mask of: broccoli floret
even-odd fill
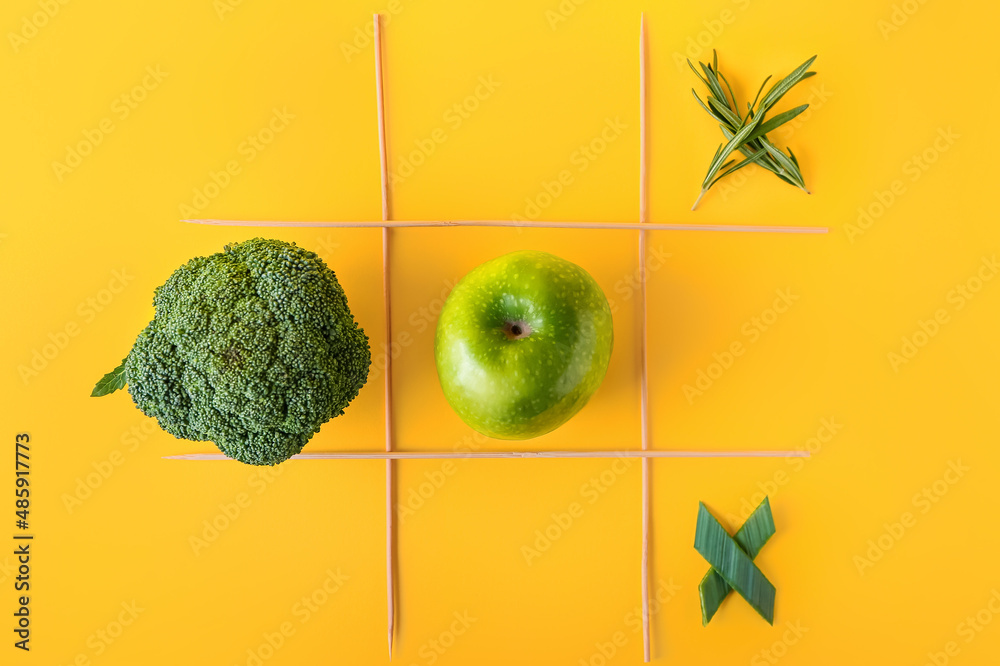
[[[178,269],[154,293],[155,317],[141,333],[122,365],[99,382],[92,395],[104,395],[126,385],[136,405],[168,432],[183,439],[214,442],[226,456],[253,465],[275,465],[298,453],[323,423],[341,414],[366,382],[371,360],[368,337],[356,323],[334,272],[314,253],[281,241],[258,238],[226,246],[223,252],[193,259]]]

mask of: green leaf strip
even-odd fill
[[[773,625],[775,588],[734,539],[708,510],[704,503],[699,503],[699,512],[696,525],[695,548],[730,587],[743,597],[763,618]]]
[[[733,537],[736,542],[750,559],[754,559],[775,531],[769,500],[766,496]],[[710,568],[699,585],[703,626],[708,624],[732,589],[715,569]]]

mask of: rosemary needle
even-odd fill
[[[742,113],[731,86],[719,69],[717,54],[713,50],[713,62],[709,64],[699,62],[700,73],[689,60],[688,65],[709,90],[704,102],[693,88],[692,92],[701,107],[719,123],[727,143],[719,146],[710,164],[699,195],[691,209],[694,210],[706,192],[721,179],[750,164],[757,164],[773,173],[782,180],[808,193],[797,159],[789,147],[787,154],[778,148],[768,139],[767,134],[797,116],[808,108],[808,104],[801,105],[765,120],[765,116],[792,87],[801,81],[814,75],[809,69],[816,56],[811,57],[787,76],[776,83],[761,97],[770,76],[765,79],[753,101],[747,104],[746,114]],[[736,150],[745,157],[739,162],[729,157]]]

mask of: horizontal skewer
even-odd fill
[[[451,459],[476,458],[480,459],[555,458],[741,458],[768,457],[786,457],[809,458],[809,451],[800,450],[711,451],[680,450],[597,450],[593,451],[443,451],[409,452],[311,452],[296,454],[290,459],[307,460],[367,459]],[[167,456],[162,458],[181,460],[230,460],[221,453],[193,453]]]
[[[180,221],[197,224],[227,226],[294,227],[375,228],[500,227],[570,229],[638,230],[643,229],[654,231],[699,231],[820,234],[828,233],[828,227],[687,224],[639,223],[627,222],[547,221],[521,220],[421,220],[361,221],[288,221],[254,220],[190,219],[184,219]]]

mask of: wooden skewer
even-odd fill
[[[827,227],[748,225],[671,224],[659,223],[512,220],[406,220],[380,221],[292,221],[254,220],[187,219],[181,222],[210,225],[231,226],[364,228],[426,228],[449,227],[504,227],[574,229],[634,230],[640,229],[674,231],[696,231],[819,234],[829,233]]]
[[[644,661],[648,663],[651,657],[651,641],[649,615],[649,582],[650,501],[649,458],[643,458],[641,467],[642,521],[641,581],[643,643]],[[640,403],[641,445],[643,450],[649,450],[648,422],[648,390],[647,365],[648,335],[646,285],[647,276],[646,261],[646,251],[647,229],[639,229],[640,296],[642,309],[640,356]],[[640,136],[639,203],[639,223],[645,225],[648,217],[647,100],[646,41],[644,14],[641,14],[639,55],[640,59],[640,108],[639,119]]]
[[[640,129],[640,178],[639,201],[639,224],[646,224],[648,220],[648,168],[647,145],[647,99],[646,44],[644,14],[642,12],[640,24]],[[644,231],[640,231],[640,236],[645,235]]]
[[[772,458],[776,457],[809,458],[810,452],[803,450],[748,450],[744,451],[696,450],[595,450],[591,451],[402,451],[383,452],[355,451],[321,451],[300,453],[292,456],[291,460],[328,460],[373,459],[409,460],[418,459],[542,459],[653,458]],[[164,456],[164,459],[201,461],[232,460],[221,453],[192,453]]]
[[[382,225],[384,307],[386,351],[384,378],[385,446],[386,453],[392,452],[392,417],[391,350],[392,344],[389,238],[389,227]],[[385,459],[386,499],[386,568],[388,647],[390,662],[392,658],[395,621],[395,582],[394,578],[395,562],[394,517],[393,505],[394,492],[393,458]],[[381,194],[382,222],[389,221],[388,175],[385,129],[382,63],[381,19],[379,12],[373,15],[374,29],[373,34],[375,62],[377,114],[381,177]]]
[[[374,40],[377,112],[378,131],[381,177],[381,195],[382,221],[386,223],[389,219],[389,210],[387,166],[387,154],[385,133],[382,58],[381,29],[380,14],[376,13],[374,17]]]

